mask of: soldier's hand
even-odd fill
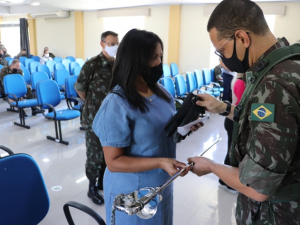
[[[194,173],[199,176],[202,176],[211,173],[212,171],[211,166],[212,168],[213,162],[213,161],[207,158],[203,157],[190,157],[192,158],[188,158],[188,162],[190,163],[194,162],[194,165],[191,170]]]
[[[207,94],[198,94],[198,95],[201,100],[202,101],[197,101],[196,104],[200,106],[205,107],[207,111],[214,113],[221,113],[225,112],[227,106],[226,103],[221,102],[211,95]]]

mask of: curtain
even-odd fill
[[[21,47],[20,51],[20,53],[22,49],[27,49],[27,53],[29,56],[30,52],[29,36],[28,34],[28,23],[26,18],[20,18],[20,49]]]

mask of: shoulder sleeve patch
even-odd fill
[[[274,122],[275,112],[275,104],[267,104],[253,103],[251,106],[251,119],[252,121],[267,122]]]

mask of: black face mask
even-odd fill
[[[19,70],[14,68],[12,71],[13,73],[17,73],[18,71]]]
[[[4,55],[8,52],[7,51],[3,51]]]
[[[2,58],[3,54],[0,54],[0,58]]]
[[[229,58],[221,57],[221,58],[223,62],[230,71],[240,73],[244,73],[250,68],[249,63],[249,47],[247,48],[246,49],[243,61],[240,61],[237,56],[236,51],[236,40],[234,36],[234,49],[231,58]]]
[[[162,63],[160,64],[159,65],[154,67],[150,67],[150,76],[145,74],[141,73],[141,75],[146,83],[154,84],[154,83],[158,82],[158,81],[163,74],[163,70]]]

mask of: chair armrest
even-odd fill
[[[0,149],[4,150],[6,152],[10,155],[14,155],[13,151],[12,151],[8,148],[4,146],[0,145]],[[0,154],[0,160],[2,158]]]
[[[15,94],[9,93],[6,95],[8,104],[11,105],[11,102],[8,100],[11,99],[7,96],[11,95],[15,98],[13,99],[16,103],[16,107],[18,107],[18,99]]]
[[[77,97],[70,97],[65,100],[67,100],[67,104],[70,109],[72,108],[72,109],[76,110],[78,109],[74,109],[74,108],[71,103],[71,101],[72,99],[78,101],[80,106],[80,112],[82,110],[84,103],[85,102],[81,101],[83,100]]]
[[[86,213],[92,217],[92,218],[96,220],[99,225],[104,225],[106,224],[99,214],[98,215],[95,211],[88,207],[80,203],[72,201],[68,201],[63,207],[64,213],[68,222],[69,225],[75,225],[71,216],[70,209],[69,211],[69,207],[73,207]]]
[[[56,117],[56,112],[55,108],[50,104],[44,103],[40,106],[47,105],[48,106],[53,110],[54,116],[53,118],[47,117],[44,112],[46,111],[42,110],[42,115],[43,113],[44,117],[51,119],[55,119]]]

